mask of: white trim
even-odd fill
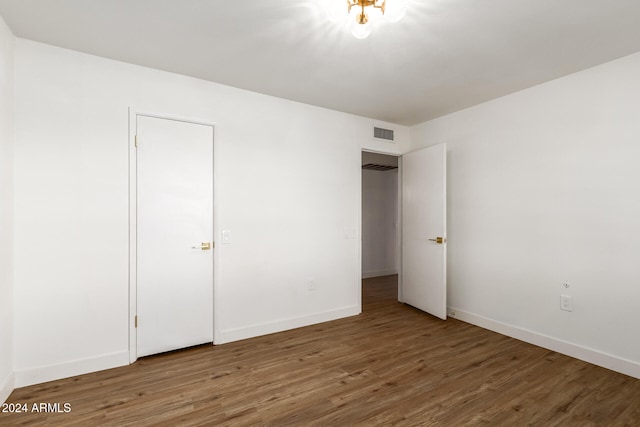
[[[399,302],[404,302],[403,293],[403,282],[402,267],[403,257],[402,248],[403,224],[402,220],[403,216],[403,201],[402,197],[403,191],[403,180],[402,176],[403,166],[403,157],[402,155],[398,157],[398,177],[397,200],[397,223],[396,238],[397,258],[396,263],[398,268],[397,293],[397,298]]]
[[[363,272],[362,274],[362,278],[365,279],[377,277],[379,277],[398,274],[398,269],[387,269],[389,270],[384,270],[367,272]]]
[[[70,377],[118,367],[129,365],[129,351],[122,351],[97,357],[84,359],[80,359],[55,365],[44,366],[15,372],[15,387],[22,387]]]
[[[219,233],[217,209],[218,203],[217,148],[215,131],[217,126],[211,121],[172,114],[160,113],[129,107],[129,124],[129,222],[129,363],[134,363],[137,359],[137,346],[135,322],[135,317],[137,313],[137,223],[137,154],[135,144],[135,138],[137,131],[137,117],[142,116],[183,122],[201,125],[211,126],[213,130],[213,234],[214,238],[213,265],[213,344],[219,344],[221,333],[218,328],[218,320],[219,306],[217,297],[218,293],[218,250],[215,244],[216,237]]]
[[[360,153],[365,152],[377,154],[387,155],[389,156],[396,157],[400,160],[403,154],[400,153],[396,151],[390,150],[374,149],[370,148],[366,148],[360,147]],[[359,165],[360,169],[362,165],[362,163],[361,162]],[[359,162],[363,161],[360,157]]]
[[[514,326],[479,315],[461,310],[454,307],[448,307],[448,316],[522,341],[585,361],[592,364],[640,379],[640,363],[596,350],[525,329]]]
[[[11,372],[0,385],[0,403],[5,403],[13,391],[15,387],[15,373]]]
[[[357,159],[357,168],[354,174],[356,178],[358,191],[357,192],[356,224],[357,236],[356,240],[357,254],[357,258],[356,265],[353,266],[359,289],[357,300],[357,304],[361,313],[362,311],[363,302],[362,299],[362,232],[363,215],[362,208],[362,180],[363,176],[362,169],[362,148],[356,144],[354,144],[354,148],[358,153],[354,155]]]
[[[137,227],[137,192],[136,194],[137,185],[136,148],[134,144],[136,132],[136,118],[138,113],[129,107],[129,137],[128,141],[129,155],[128,159],[129,167],[129,174],[128,178],[129,182],[129,317],[128,322],[129,326],[128,330],[129,338],[129,363],[134,363],[137,359],[137,343],[135,331],[135,317],[137,313],[137,247],[136,243]]]
[[[361,307],[355,305],[347,307],[299,317],[284,319],[276,321],[253,325],[245,327],[232,329],[221,331],[219,344],[221,344],[251,338],[298,328],[308,326],[361,314]]]

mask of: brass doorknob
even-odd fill
[[[192,249],[200,249],[204,251],[205,250],[210,250],[212,246],[212,245],[210,242],[202,242],[200,246],[192,246]],[[213,245],[214,248],[216,246],[214,245]]]
[[[442,244],[447,240],[442,237],[437,237],[433,239],[431,238],[427,240],[435,242],[438,244]]]

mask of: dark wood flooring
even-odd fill
[[[364,280],[364,313],[359,316],[218,346],[203,346],[141,359],[132,365],[14,390],[7,403],[24,404],[31,410],[34,403],[59,403],[63,412],[65,402],[71,406],[69,413],[0,413],[0,425],[119,426],[203,426],[350,426],[354,425],[449,426],[484,425],[495,426],[640,426],[640,381],[572,358],[451,319],[442,321],[396,301],[396,276]]]

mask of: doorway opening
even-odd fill
[[[447,296],[446,257],[447,238],[446,233],[446,142],[408,152],[399,157],[378,153],[362,152],[362,204],[361,235],[362,275],[364,279],[396,274],[398,278],[397,292],[398,300],[439,318],[446,319]]]
[[[399,296],[399,274],[401,262],[400,257],[400,193],[400,170],[401,164],[399,156],[363,151],[361,156],[362,166],[361,194],[362,212],[362,260],[361,267],[363,292],[368,290],[369,285],[392,287],[395,295]],[[363,310],[367,308],[365,304]]]

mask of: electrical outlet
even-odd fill
[[[307,286],[307,287],[309,291],[313,291],[317,289],[316,283],[314,279],[308,279]]]
[[[561,295],[560,298],[560,309],[562,310],[569,311],[573,311],[573,306],[572,297],[568,295]]]

